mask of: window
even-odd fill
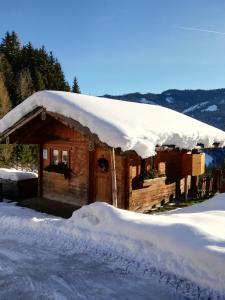
[[[43,159],[46,160],[48,159],[48,149],[43,149]]]
[[[68,151],[64,150],[62,152],[62,163],[68,166],[69,164],[69,158]]]
[[[52,164],[57,165],[58,165],[59,161],[59,150],[53,149],[52,154]]]

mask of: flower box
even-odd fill
[[[165,183],[166,177],[162,176],[164,177],[159,177],[152,179],[147,179],[143,180],[142,188],[143,186],[144,188],[147,187],[151,186],[160,182],[160,181],[164,181]]]

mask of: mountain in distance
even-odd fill
[[[163,92],[159,94],[149,93],[144,94],[138,93],[132,93],[121,95],[113,96],[115,95],[104,95],[104,97],[115,99],[122,99],[120,100],[135,102],[149,104],[160,105],[177,111],[185,114],[199,120],[221,129],[225,130],[225,89],[201,90],[180,90],[172,89]]]

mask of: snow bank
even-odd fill
[[[207,147],[211,147],[214,142],[220,142],[221,147],[225,145],[225,133],[220,130],[196,120],[182,114],[161,106],[128,102],[65,92],[53,91],[42,91],[34,94],[19,105],[2,118],[0,122],[0,132],[2,133],[13,125],[28,113],[38,107],[45,107],[47,111],[59,113],[80,122],[83,126],[87,126],[92,132],[98,135],[101,141],[113,147],[120,147],[123,151],[134,150],[143,158],[151,156],[155,154],[155,145],[172,145],[186,149],[191,149],[195,147],[197,143],[202,143]]]
[[[173,287],[176,291],[180,291],[192,299],[225,299],[225,194],[221,194],[201,204],[158,215],[146,215],[117,209],[104,203],[96,203],[86,206],[75,212],[71,218],[66,220],[15,206],[11,204],[0,203],[0,246],[3,240],[22,242],[31,246],[26,249],[51,249],[51,253],[58,253],[73,258],[85,253],[92,256],[94,260],[112,265],[115,269],[119,268],[124,270],[124,274],[131,273],[134,277],[138,274],[147,278],[154,276]],[[25,254],[29,256],[29,251]]]
[[[201,111],[208,111],[213,112],[218,110],[218,106],[214,104],[210,106],[203,110]]]
[[[168,97],[167,98],[166,96],[165,101],[170,104],[174,103],[174,98],[170,96]]]
[[[209,103],[209,101],[204,101],[206,102],[202,102],[192,106],[182,111],[182,113],[186,114],[187,113],[192,112],[202,107],[203,107]]]
[[[0,179],[10,180],[15,181],[25,180],[33,178],[37,178],[39,176],[36,173],[32,172],[22,171],[14,169],[12,169],[0,168]]]
[[[161,271],[175,274],[180,277],[188,279],[202,287],[207,287],[218,291],[225,296],[225,194],[221,194],[201,204],[159,215],[145,215],[117,209],[109,205],[102,203],[96,203],[86,206],[75,212],[69,221],[74,228],[78,227],[96,233],[103,235],[107,235],[109,241],[113,237],[121,241],[125,244],[127,243],[128,255],[132,255],[138,259],[138,257],[148,261]],[[134,253],[137,249],[137,245],[139,245],[139,251]]]

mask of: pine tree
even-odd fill
[[[8,61],[5,55],[1,53],[0,54],[0,71],[4,77],[4,81],[12,104],[12,107],[15,106],[16,95],[15,88],[14,72],[13,72],[11,64]]]
[[[3,73],[6,79],[5,83],[12,103],[12,107],[17,105],[33,92],[46,89],[55,90],[70,91],[70,87],[66,80],[60,64],[54,56],[52,52],[48,53],[44,46],[39,49],[34,48],[30,42],[26,45],[22,47],[16,32],[11,33],[7,32],[0,45],[0,70],[2,64]],[[75,91],[80,93],[78,84],[77,83],[78,90]]]
[[[13,165],[12,159],[13,147],[15,146],[11,145],[5,144],[0,144],[0,167],[12,167]]]
[[[16,92],[17,90],[17,96],[19,100],[19,103],[26,99],[28,97],[33,94],[33,85],[31,75],[29,69],[23,69],[19,74],[17,80],[17,87]]]
[[[70,87],[66,80],[60,64],[54,56],[52,52],[48,53],[44,46],[40,48],[34,48],[30,41],[25,47],[21,45],[18,36],[15,32],[7,32],[0,45],[0,118],[9,110],[17,105],[33,93],[33,92],[46,89],[70,91]],[[16,160],[18,165],[31,166],[37,162],[37,147],[34,145],[0,145],[0,166],[13,166]],[[75,92],[80,92],[77,80],[76,81],[76,88]]]
[[[7,89],[5,85],[4,78],[3,74],[0,71],[0,118],[4,116],[11,108],[11,104]],[[0,145],[0,167],[9,166],[10,166],[10,162],[11,156],[13,149],[13,145]]]
[[[5,54],[8,60],[15,68],[18,63],[18,60],[21,49],[21,44],[17,34],[13,31],[12,32],[12,33],[7,32],[0,45],[0,52]]]
[[[11,108],[11,104],[7,89],[5,85],[2,73],[0,73],[0,118],[4,116]]]
[[[41,74],[38,68],[34,68],[33,72],[32,73],[33,82],[34,90],[37,91],[45,90],[45,86],[42,75]]]
[[[74,93],[79,93],[77,94],[81,93],[77,78],[75,77],[73,82],[72,91]]]
[[[5,85],[4,78],[3,74],[0,71],[0,118],[4,116],[11,108],[11,104],[7,89]]]

